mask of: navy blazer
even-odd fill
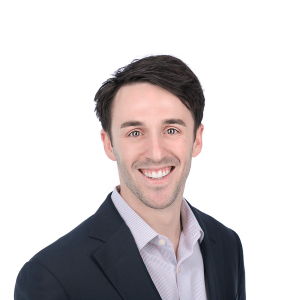
[[[95,214],[86,220],[73,230],[35,255],[31,260],[24,265],[19,274],[16,281],[14,299],[19,300],[124,300],[157,300],[161,298],[144,264],[131,232],[111,201],[111,192]],[[189,204],[204,233],[204,239],[200,245],[204,263],[206,288],[209,300],[245,300],[245,278],[242,246],[238,235],[211,217],[201,212]]]

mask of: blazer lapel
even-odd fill
[[[204,264],[205,275],[205,279],[207,288],[207,300],[221,300],[219,289],[221,283],[219,274],[217,274],[217,270],[223,269],[222,264],[223,266],[221,243],[219,239],[218,233],[213,230],[209,225],[206,219],[206,215],[197,210],[189,204],[195,216],[201,227],[204,232],[204,238],[201,243],[200,246]]]
[[[94,258],[124,300],[144,299],[149,300],[161,299],[159,294],[147,270],[141,257],[133,237],[128,227],[119,214],[112,202],[110,192],[105,201],[94,216],[93,225],[91,226],[89,235],[94,238],[101,239],[104,243],[94,254]]]

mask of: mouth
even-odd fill
[[[168,178],[170,178],[172,175],[173,171],[175,168],[176,167],[172,166],[159,170],[160,171],[154,170],[145,170],[139,169],[139,171],[147,181],[153,182],[157,182],[162,183],[166,182]]]

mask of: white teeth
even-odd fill
[[[144,172],[143,174],[149,178],[153,178],[157,179],[158,178],[162,178],[166,176],[170,173],[171,169],[167,171],[163,171],[163,173],[161,170],[157,172],[159,173],[153,172]]]
[[[156,178],[158,178],[159,177],[157,173],[156,172],[152,172],[151,177]]]

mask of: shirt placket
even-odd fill
[[[163,236],[158,236],[158,241],[157,243],[159,247],[159,250],[164,257],[165,257],[169,264],[173,266],[174,270],[174,273],[177,273],[177,264],[176,256],[174,250],[173,245],[169,240],[169,239]],[[179,294],[177,280],[177,274],[176,274],[175,278],[176,282],[176,293],[175,293],[169,298],[166,299],[170,300],[179,300]],[[171,278],[168,280],[172,280]]]

